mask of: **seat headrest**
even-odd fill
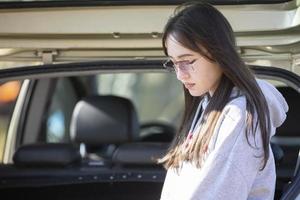
[[[157,163],[157,159],[162,158],[166,153],[169,146],[169,143],[159,143],[155,142],[157,143],[132,143],[124,144],[118,147],[113,156],[113,163],[121,165],[136,165],[151,166],[158,165]]]
[[[33,167],[61,167],[76,163],[80,161],[81,157],[79,147],[75,146],[71,144],[53,143],[45,143],[41,144],[30,144],[22,146],[14,153],[13,159],[14,163],[18,166]]]
[[[132,103],[129,99],[124,98],[115,96],[92,96],[83,99],[77,103],[74,109],[71,122],[70,128],[71,136],[72,140],[78,143],[83,143],[90,146],[95,146],[101,144],[118,144],[120,143],[134,141],[138,139],[139,131],[139,124],[137,115],[134,107]]]

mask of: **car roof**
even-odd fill
[[[132,1],[117,1],[122,4],[112,5],[108,4],[96,5],[80,5],[73,7],[71,3],[64,1],[64,6],[44,7],[3,7],[0,11],[0,62],[18,62],[44,64],[70,62],[113,60],[160,60],[165,59],[162,49],[161,38],[164,25],[172,14],[179,1],[171,1],[163,5],[141,5],[143,1],[133,5]],[[274,66],[292,71],[299,75],[300,27],[300,11],[296,1],[263,1],[263,4],[259,4],[255,1],[238,1],[236,5],[229,4],[233,1],[213,1],[218,9],[222,12],[232,25],[237,39],[238,50],[245,61],[251,64],[260,65]],[[9,68],[17,67],[10,64]],[[221,5],[222,3],[227,2],[227,5]],[[131,2],[131,5],[125,4]]]
[[[18,8],[49,7],[55,7],[60,6],[58,7],[73,6],[84,6],[107,5],[176,5],[188,2],[187,0],[130,0],[107,0],[85,1],[61,0],[32,0],[28,1],[18,0],[0,0],[0,8]],[[214,5],[230,5],[251,4],[272,4],[288,2],[293,0],[207,0],[207,2]]]

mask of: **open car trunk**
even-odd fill
[[[1,147],[0,182],[0,198],[5,196],[18,199],[159,199],[166,172],[164,168],[154,161],[165,153],[180,123],[183,104],[182,87],[174,76],[163,69],[162,64],[166,58],[162,51],[161,40],[164,25],[176,6],[183,1],[94,1],[0,2],[0,84],[17,81],[21,86],[13,108]],[[217,0],[211,1],[222,12],[232,25],[237,41],[237,49],[244,61],[249,64],[258,78],[265,79],[274,84],[287,100],[290,108],[287,120],[272,139],[272,148],[276,161],[277,178],[275,199],[289,200],[299,198],[300,184],[299,160],[300,132],[298,120],[300,112],[299,98],[300,86],[300,13],[299,2],[295,0],[241,0],[237,1]],[[93,103],[98,109],[85,115],[93,122],[84,127],[83,135],[91,135],[91,138],[73,139],[71,124],[76,106],[81,103]],[[118,137],[114,138],[102,120],[89,114],[103,110],[111,117],[121,119],[121,123],[110,126]],[[108,96],[109,101],[101,100],[101,96]],[[132,132],[137,132],[138,137],[134,138]],[[109,104],[116,101],[122,104]],[[122,97],[116,99],[110,96]],[[132,103],[134,108],[128,108]],[[138,114],[134,116],[135,108]],[[91,107],[85,107],[84,111]]]

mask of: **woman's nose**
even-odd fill
[[[181,81],[184,80],[188,79],[190,76],[190,75],[187,71],[181,70],[179,67],[176,72],[177,79]]]

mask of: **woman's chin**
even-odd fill
[[[205,92],[198,91],[194,90],[188,90],[190,94],[190,95],[195,97],[203,95]]]

